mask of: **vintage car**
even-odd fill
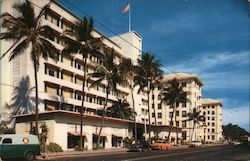
[[[12,134],[9,134],[5,135],[0,135],[0,156],[3,161],[6,160],[10,160],[16,158],[23,158],[28,161],[31,161],[35,159],[35,156],[40,155],[40,149],[38,137],[34,135],[22,135]]]

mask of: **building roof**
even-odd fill
[[[206,99],[202,99],[201,101],[202,105],[218,105],[223,106],[221,102],[222,101],[211,99],[212,98],[208,98]]]
[[[65,117],[67,116],[80,117],[80,113],[79,112],[75,112],[63,110],[55,110],[53,111],[46,111],[40,112],[38,113],[39,119],[40,120],[46,120],[47,117],[46,116],[57,114],[60,114],[64,116]],[[33,113],[29,114],[25,114],[12,116],[17,119],[16,122],[22,122],[25,121],[21,119],[30,120],[34,120],[35,114],[31,114]],[[119,118],[105,117],[105,121],[107,121],[119,123],[127,123],[131,124],[132,122],[134,125],[134,121],[130,120],[121,119]],[[102,116],[93,115],[83,114],[85,119],[94,119],[95,121],[100,120]],[[157,128],[158,126],[161,127],[169,128],[171,127],[167,125],[157,125]],[[144,125],[144,123],[137,122],[138,125]],[[173,125],[171,128],[176,129],[175,125],[174,127]],[[150,125],[151,127],[155,127],[156,125]],[[180,131],[182,129],[180,128],[176,128]],[[54,117],[49,117],[47,118],[51,119]]]
[[[165,75],[162,81],[163,82],[168,82],[176,78],[178,80],[187,80],[194,79],[201,87],[203,84],[202,80],[198,77],[199,76],[195,74],[183,73],[173,73],[175,74],[171,74]]]

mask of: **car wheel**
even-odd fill
[[[33,152],[30,151],[26,153],[25,156],[25,160],[28,161],[33,161],[35,157]]]

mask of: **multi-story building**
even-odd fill
[[[50,57],[48,60],[40,59],[40,66],[38,72],[39,110],[39,126],[45,122],[49,130],[48,137],[48,142],[55,142],[62,146],[64,150],[73,148],[77,145],[80,134],[80,113],[82,94],[83,62],[82,56],[78,54],[67,56],[58,55],[58,59],[55,63]],[[173,109],[166,105],[161,105],[160,87],[155,87],[149,101],[145,92],[137,93],[138,87],[135,87],[133,93],[135,101],[136,121],[138,130],[138,139],[148,138],[148,113],[151,117],[151,136],[154,136],[156,130],[161,138],[165,139],[169,131],[170,119],[170,115],[172,115]],[[185,140],[190,140],[192,123],[186,121],[185,114],[191,111],[192,108],[201,108],[201,87],[203,84],[197,75],[182,73],[165,75],[162,83],[166,84],[175,78],[179,80],[187,93],[187,97],[190,101],[183,104],[179,104],[177,110],[177,125],[173,123],[171,137],[176,137],[175,130],[179,133],[178,137],[182,137]],[[11,104],[13,91],[21,79],[28,77],[32,88],[34,85],[33,64],[28,53],[20,56],[9,62],[7,56],[0,60],[0,111],[4,111],[5,103]],[[84,106],[85,110],[83,125],[84,147],[88,149],[94,149],[97,141],[97,135],[100,127],[101,117],[97,114],[102,110],[105,98],[105,81],[94,88],[88,88],[93,79],[85,83],[85,90],[86,94]],[[119,63],[122,58],[130,58],[136,64],[142,53],[142,38],[138,33],[133,31],[109,38],[95,30],[92,34],[95,37],[104,37],[103,42],[106,47],[114,49],[116,55],[115,62]],[[51,26],[57,34],[54,36],[47,36],[59,50],[63,49],[64,42],[60,38],[61,33],[66,29],[70,29],[79,18],[56,1],[50,5],[50,8],[42,18],[42,24]],[[133,121],[113,118],[109,117],[105,117],[105,123],[102,132],[101,142],[103,147],[108,148],[122,146],[122,140],[127,137],[133,137]],[[35,119],[34,112],[16,116],[16,133],[28,133]],[[119,98],[125,98],[131,105],[132,99],[130,88],[118,85],[116,91],[111,91],[108,100],[108,107]],[[19,14],[11,7],[16,3],[24,1],[20,0],[2,0],[0,3],[0,13],[8,12],[13,15]],[[89,55],[87,61],[88,66],[87,73],[93,72],[96,65],[100,64],[100,60],[96,57]],[[50,0],[30,0],[34,5],[35,12],[38,13],[43,6],[47,4]],[[12,42],[0,41],[0,56],[11,46]],[[196,129],[197,134],[193,135],[195,139],[200,135]],[[35,92],[31,91],[31,97],[35,97]],[[148,110],[148,104],[150,104],[150,114]],[[4,30],[0,26],[0,31]],[[183,129],[181,134],[180,128]],[[34,107],[34,103],[30,106]]]
[[[202,113],[204,117],[205,115],[205,126],[202,127],[202,131],[201,132],[203,137],[202,140],[204,140],[206,142],[218,142],[222,140],[222,121],[223,117],[222,112],[222,104],[219,100],[209,99],[202,99]]]
[[[191,140],[192,130],[193,125],[192,121],[186,121],[187,119],[186,114],[190,112],[193,108],[197,108],[200,109],[202,104],[201,103],[201,96],[202,98],[201,88],[203,84],[199,77],[198,76],[194,74],[180,73],[175,73],[177,74],[173,74],[165,75],[161,83],[163,86],[168,84],[168,82],[174,80],[172,79],[177,79],[183,88],[183,89],[186,93],[188,101],[185,103],[181,103],[177,104],[177,109],[176,113],[177,121],[177,125],[176,125],[174,120],[171,124],[171,117],[173,114],[173,107],[169,107],[171,106],[165,104],[161,104],[161,97],[160,93],[161,91],[160,86],[154,88],[154,92],[151,97],[151,99],[155,101],[152,104],[152,109],[156,108],[155,109],[155,114],[153,109],[152,111],[153,111],[151,115],[152,119],[154,125],[155,123],[155,119],[156,117],[157,124],[160,125],[168,125],[173,124],[171,125],[176,126],[182,128],[182,137],[181,135],[182,140],[188,141]],[[196,130],[192,140],[196,139],[196,133],[200,133],[198,132],[200,131]],[[167,135],[162,133],[163,136]]]
[[[83,98],[82,92],[83,64],[83,60],[81,54],[76,54],[67,56],[58,55],[57,62],[48,57],[48,60],[40,59],[40,64],[38,72],[39,112],[39,126],[45,122],[49,130],[48,137],[48,142],[55,142],[62,146],[63,150],[74,148],[78,143],[80,132],[80,115],[81,101]],[[21,55],[9,63],[7,56],[0,60],[0,80],[1,84],[0,95],[0,108],[4,109],[5,103],[11,104],[13,92],[13,89],[17,86],[22,78],[29,78],[31,86],[34,86],[33,65],[27,49],[27,53]],[[84,103],[85,111],[83,124],[84,147],[88,149],[93,149],[96,145],[98,132],[100,128],[101,116],[97,114],[102,110],[106,94],[105,89],[105,81],[94,88],[88,88],[90,84],[93,80],[88,79],[85,90],[86,94]],[[108,38],[96,30],[92,33],[94,37],[103,37],[103,43],[106,47],[114,49],[116,56],[114,62],[119,63],[122,58],[130,58],[136,64],[137,59],[141,59],[142,40],[141,36],[137,33],[133,31],[109,38]],[[70,29],[79,18],[55,0],[42,18],[42,24],[47,25],[53,28],[56,34],[53,36],[49,34],[47,38],[60,50],[63,50],[64,41],[59,37],[65,29]],[[101,136],[101,146],[107,148],[122,146],[122,140],[126,137],[133,137],[132,127],[134,121],[106,117]],[[138,114],[136,118],[138,130],[138,138],[142,139],[148,125],[148,114],[147,107],[148,101],[145,93],[138,94],[135,87],[134,93],[136,112]],[[33,107],[32,113],[15,116],[16,120],[16,133],[29,133],[31,127],[35,120]],[[108,99],[108,107],[119,98],[123,98],[131,102],[131,98],[130,89],[119,84],[116,91],[110,91]],[[15,3],[24,2],[21,0],[4,0],[0,2],[0,8],[1,14],[7,12],[13,15],[19,14],[12,8]],[[96,65],[100,64],[100,60],[96,57],[89,55],[87,61],[87,73],[93,72]],[[37,14],[43,6],[47,4],[49,0],[39,1],[41,0],[31,0]],[[10,47],[12,43],[5,41],[0,41],[0,55]],[[29,97],[34,97],[36,92],[32,91]],[[163,127],[159,127],[162,131],[167,130],[167,126]],[[146,133],[143,137],[149,137]]]

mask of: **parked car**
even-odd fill
[[[234,141],[233,144],[235,146],[240,146],[241,144],[242,143],[238,141]]]
[[[202,146],[202,142],[198,141],[191,141],[193,142],[189,143],[189,147],[198,147]]]
[[[13,134],[10,134],[6,135],[0,135],[0,156],[3,161],[6,160],[10,160],[16,158],[23,158],[28,161],[30,161],[34,160],[35,156],[40,155],[40,149],[38,137],[34,135],[21,135]]]
[[[131,152],[140,152],[147,151],[156,150],[160,150],[159,148],[151,145],[147,142],[141,142],[133,144],[129,147],[128,151]]]
[[[160,142],[156,143],[151,144],[151,146],[156,147],[157,147],[161,150],[169,150],[171,148],[171,144],[169,144],[166,142]]]

